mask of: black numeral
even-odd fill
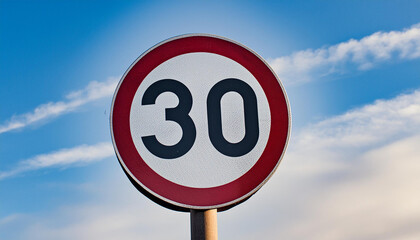
[[[209,136],[212,143],[217,150],[223,154],[233,157],[236,157],[244,155],[251,151],[255,146],[258,140],[259,132],[257,102],[256,96],[252,88],[242,80],[230,78],[221,81],[212,87],[208,95],[207,102],[207,111]],[[237,92],[242,96],[244,105],[245,135],[239,143],[232,143],[226,140],[223,135],[222,130],[221,105],[220,102],[223,95],[230,91]]]
[[[142,137],[143,143],[150,152],[160,158],[171,159],[179,157],[183,155],[189,151],[193,145],[196,137],[196,128],[190,116],[188,115],[192,107],[192,97],[190,92],[185,85],[178,81],[170,79],[163,79],[165,80],[160,80],[152,84],[145,92],[142,99],[142,105],[155,104],[156,99],[162,92],[171,92],[177,95],[180,103],[174,108],[166,108],[165,111],[166,120],[173,121],[179,124],[182,129],[183,134],[181,140],[176,144],[172,146],[163,145],[157,140],[155,135],[147,136]]]

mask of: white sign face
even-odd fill
[[[111,132],[115,150],[121,165],[133,184],[150,199],[166,207],[183,211],[194,209],[227,208],[245,200],[258,190],[274,172],[280,162],[287,145],[290,129],[290,115],[288,101],[282,86],[275,74],[262,58],[247,48],[228,39],[211,35],[186,35],[170,39],[159,44],[150,49],[136,60],[120,81],[114,96],[111,113]]]
[[[185,186],[199,188],[206,188],[219,186],[231,182],[244,174],[254,165],[261,155],[267,143],[271,122],[269,105],[263,90],[253,75],[246,69],[235,61],[217,54],[200,52],[183,54],[165,61],[148,74],[139,87],[135,94],[130,114],[130,128],[135,146],[145,162],[158,174],[170,181]],[[247,153],[241,156],[232,157],[219,152],[210,141],[207,115],[216,113],[208,112],[207,105],[207,97],[211,89],[217,83],[230,78],[239,79],[251,87],[257,99],[259,136],[256,145]],[[191,110],[188,114],[191,118],[196,129],[195,141],[190,150],[183,155],[172,159],[163,158],[155,155],[145,146],[142,137],[154,135],[161,144],[170,146],[176,144],[180,141],[183,134],[182,128],[174,121],[165,121],[165,109],[175,107],[180,103],[177,95],[171,92],[163,92],[156,99],[155,104],[141,105],[144,93],[152,84],[163,79],[172,79],[180,82],[186,86],[191,93],[193,101]],[[221,99],[220,103],[222,123],[222,135],[229,143],[239,143],[245,136],[245,122],[243,98],[238,92],[228,91]]]

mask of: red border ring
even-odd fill
[[[188,34],[169,39],[156,45],[141,55],[130,67],[125,73],[119,83],[112,102],[110,121],[112,139],[117,156],[122,167],[134,185],[143,193],[156,202],[166,207],[177,210],[186,211],[190,209],[202,209],[227,208],[245,200],[257,191],[273,174],[280,162],[287,147],[291,126],[291,118],[289,105],[286,93],[279,79],[266,62],[257,54],[248,48],[229,39],[217,36],[204,34]],[[258,81],[267,97],[271,115],[271,127],[267,144],[261,156],[253,167],[247,172],[236,180],[220,186],[208,188],[196,188],[179,185],[164,178],[158,174],[147,165],[137,151],[132,139],[129,122],[131,105],[136,91],[144,79],[151,71],[162,63],[176,56],[194,52],[204,52],[218,54],[236,61],[248,70]]]

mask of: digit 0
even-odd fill
[[[258,112],[257,105],[257,99],[254,91],[248,84],[241,80],[232,78],[228,78],[219,82],[212,87],[208,95],[207,103],[208,130],[210,139],[213,145],[218,151],[227,156],[236,157],[244,155],[251,151],[255,146],[259,137]],[[239,93],[243,99],[244,106],[245,134],[242,140],[237,143],[232,143],[226,140],[223,135],[222,129],[221,106],[220,102],[223,95],[231,91]]]

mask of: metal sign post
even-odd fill
[[[112,140],[119,162],[127,176],[137,189],[153,201],[165,207],[178,211],[191,212],[191,226],[192,236],[205,236],[199,239],[217,239],[217,230],[216,209],[221,211],[243,202],[251,196],[268,181],[280,163],[286,148],[290,133],[290,112],[287,97],[281,82],[266,62],[257,54],[245,46],[226,38],[207,34],[190,34],[172,38],[162,42],[149,49],[136,60],[126,72],[119,83],[113,98],[110,120]]]
[[[191,210],[190,214],[191,234],[191,240],[218,240],[217,227],[217,209],[211,209],[209,210]]]

